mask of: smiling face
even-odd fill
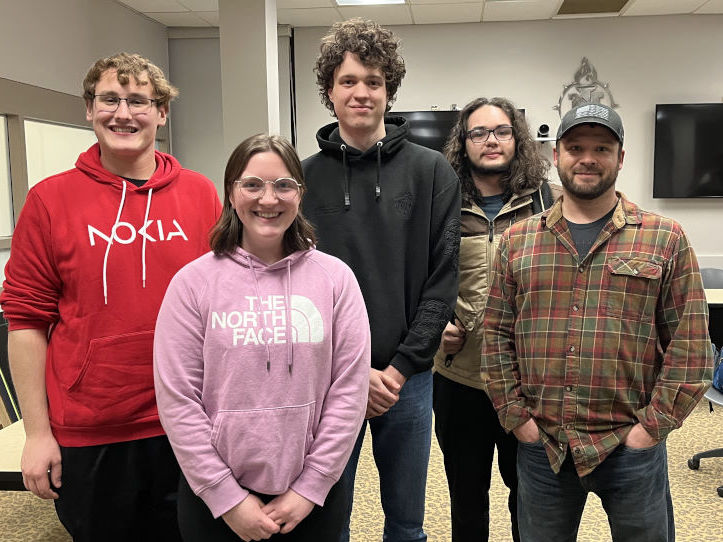
[[[511,139],[504,141],[499,141],[494,133],[490,133],[486,141],[482,143],[475,143],[469,138],[465,139],[466,153],[469,160],[470,169],[473,174],[482,175],[500,174],[507,171],[511,162],[515,155],[515,141],[514,134]],[[467,131],[477,128],[484,128],[488,130],[493,130],[500,126],[512,126],[512,121],[501,108],[491,105],[484,105],[473,112],[469,117],[467,124]]]
[[[130,114],[126,100],[121,101],[115,112],[102,111],[103,107],[94,100],[87,105],[86,118],[91,122],[100,146],[102,159],[115,162],[122,161],[136,161],[144,158],[153,160],[155,138],[158,127],[166,125],[167,111],[165,107],[159,108],[154,102],[148,112]],[[145,71],[140,77],[141,85],[131,75],[127,85],[121,85],[117,78],[116,70],[110,69],[103,73],[95,86],[94,93],[98,95],[109,95],[123,98],[134,97],[154,98],[152,86]]]
[[[608,128],[595,124],[582,124],[571,129],[561,138],[553,152],[554,163],[557,168],[559,177],[566,194],[580,199],[589,200],[595,199],[613,191],[618,174],[623,164],[624,153],[617,138]]]
[[[387,94],[384,76],[380,69],[366,66],[360,61],[357,55],[347,52],[342,63],[335,69],[332,89],[328,89],[327,93],[334,106],[334,111],[338,119],[342,132],[361,134],[367,139],[372,135],[384,135],[384,115],[387,104]]]
[[[282,200],[277,197],[271,184],[266,183],[263,195],[258,199],[253,199],[243,194],[239,183],[235,183],[229,195],[229,199],[243,225],[241,248],[258,257],[267,263],[272,263],[284,257],[283,244],[284,234],[298,215],[301,193],[288,200]],[[265,181],[273,181],[279,178],[292,177],[281,157],[271,150],[252,155],[240,177],[254,176]]]

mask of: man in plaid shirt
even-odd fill
[[[607,513],[614,541],[668,541],[674,539],[667,477],[666,436],[683,422],[710,385],[712,362],[707,326],[707,306],[695,254],[679,223],[642,210],[614,189],[624,159],[622,120],[610,107],[587,103],[566,113],[558,131],[554,157],[564,194],[549,211],[509,227],[500,242],[483,324],[482,379],[503,427],[518,438],[518,520],[522,541],[575,541],[588,491],[598,494]]]

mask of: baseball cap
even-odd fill
[[[558,129],[556,139],[559,140],[571,129],[576,126],[583,124],[596,124],[601,125],[611,130],[622,145],[624,137],[624,131],[622,121],[619,115],[611,108],[603,104],[593,103],[586,103],[572,109],[565,114]]]

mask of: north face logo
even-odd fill
[[[321,343],[324,338],[324,324],[320,311],[308,297],[297,295],[291,295],[289,312],[290,318],[290,326],[287,325],[285,296],[281,295],[271,295],[263,297],[245,296],[247,308],[240,310],[211,312],[211,329],[232,329],[232,345],[285,344],[289,339],[288,334],[290,330],[292,343]]]
[[[117,242],[123,244],[130,244],[134,242],[137,237],[145,238],[150,242],[165,241],[169,241],[175,237],[179,237],[188,242],[188,238],[180,225],[176,219],[172,220],[173,229],[169,229],[163,225],[162,220],[148,220],[143,227],[137,230],[133,225],[127,222],[119,222],[114,225],[110,234],[106,234],[88,224],[88,232],[90,245],[95,247],[96,241],[96,236],[102,238],[106,243],[110,243],[112,238],[113,242]]]

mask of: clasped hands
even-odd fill
[[[245,499],[221,516],[229,527],[245,542],[268,539],[274,534],[278,533],[285,534],[291,532],[313,509],[314,503],[289,488],[287,491],[265,504],[255,495],[249,494]]]

